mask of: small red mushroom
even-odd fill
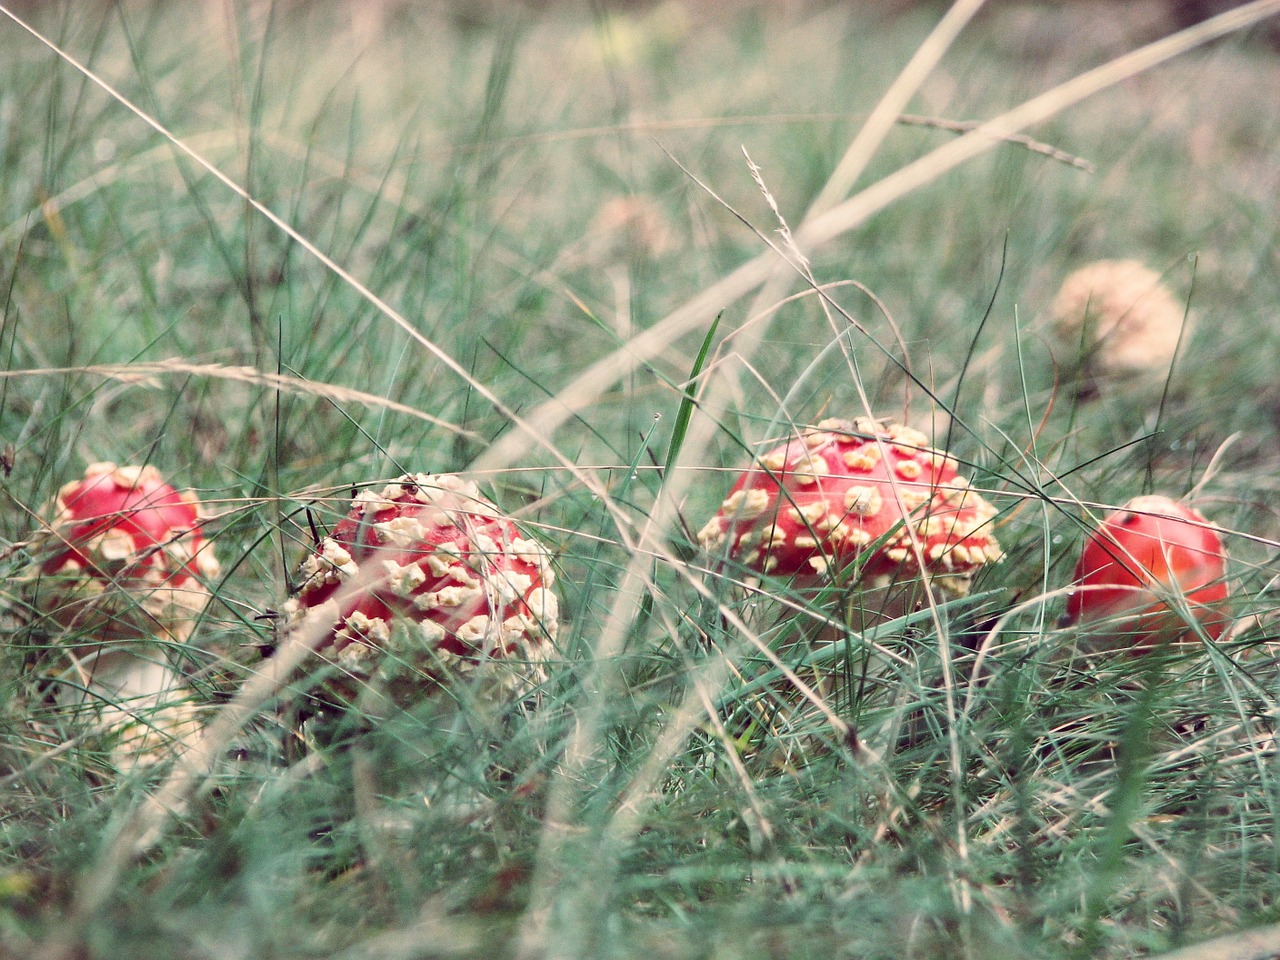
[[[1109,513],[1086,542],[1074,574],[1075,589],[1068,599],[1067,620],[1079,625],[1101,649],[1128,648],[1134,654],[1201,635],[1217,640],[1228,625],[1226,566],[1226,552],[1219,533],[1197,510],[1162,495],[1134,497],[1122,509]]]
[[[802,584],[816,582],[819,577],[844,572],[856,563],[861,587],[874,588],[928,582],[959,596],[967,592],[974,572],[1004,556],[990,526],[997,511],[957,472],[955,459],[929,446],[925,435],[911,428],[860,417],[854,421],[827,419],[763,455],[737,480],[716,514],[698,534],[701,547],[761,573],[793,576]]]
[[[91,724],[119,770],[147,767],[180,750],[199,727],[199,711],[185,677],[170,665],[166,649],[189,638],[210,596],[208,583],[221,572],[212,544],[203,537],[204,512],[194,496],[168,485],[154,466],[120,466],[106,462],[89,464],[82,479],[63,485],[50,507],[51,523],[31,544],[37,560],[24,574],[32,608],[59,629],[40,668],[58,710],[81,724]]]
[[[518,688],[541,676],[538,665],[552,650],[558,627],[558,605],[550,554],[539,542],[527,536],[471,483],[452,475],[404,475],[379,491],[364,490],[357,495],[350,512],[303,563],[301,585],[286,605],[286,624],[294,630],[312,613],[331,624],[316,650],[339,668],[340,674],[326,686],[341,699],[351,701],[357,688],[375,677],[406,680],[411,691],[431,689],[448,674],[466,671],[486,662],[503,659],[522,664],[522,677],[507,676]]]
[[[221,571],[212,544],[205,541],[201,528],[205,518],[195,496],[169,486],[154,466],[122,466],[106,462],[89,464],[82,479],[63,485],[52,505],[53,519],[43,540],[38,569],[29,575],[36,581],[35,606],[64,628],[94,642],[118,639],[154,638],[171,641],[185,641],[209,598],[208,582]]]

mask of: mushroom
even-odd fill
[[[1169,644],[1201,636],[1216,640],[1226,628],[1229,619],[1225,548],[1217,530],[1197,510],[1163,495],[1148,495],[1132,498],[1122,509],[1110,512],[1085,544],[1073,578],[1076,587],[1069,597],[1066,621],[1078,624],[1094,649],[1127,649],[1135,656]]]
[[[760,573],[792,577],[802,587],[852,573],[862,590],[891,591],[906,610],[918,603],[922,586],[933,585],[956,597],[967,593],[974,573],[1004,556],[990,526],[997,511],[958,473],[955,459],[929,446],[925,435],[910,427],[860,417],[854,420],[828,419],[760,456],[737,481],[713,518],[698,533],[702,548]]]
[[[97,681],[97,695],[102,699],[94,715],[97,727],[109,745],[111,762],[117,772],[127,773],[146,769],[185,752],[203,736],[207,721],[208,709],[180,673],[166,668],[162,671],[134,671],[127,679],[132,686],[120,686],[107,698],[105,681]],[[139,682],[149,675],[156,681],[149,685]]]
[[[157,715],[174,701],[191,699],[184,677],[169,665],[167,649],[188,640],[210,595],[206,582],[219,576],[219,564],[212,545],[202,536],[203,512],[195,496],[169,486],[154,466],[122,466],[103,461],[88,466],[82,479],[63,485],[51,506],[52,522],[31,544],[37,560],[25,574],[31,606],[59,631],[48,652],[58,653],[57,665],[46,665],[44,676],[56,685],[52,701],[118,735],[130,723],[155,728]],[[140,755],[122,739],[115,760],[124,768],[148,764],[155,753],[155,741]]]
[[[1067,349],[1080,354],[1080,371],[1090,391],[1102,381],[1129,381],[1164,379],[1175,357],[1187,317],[1186,305],[1175,298],[1155,272],[1136,260],[1097,260],[1066,276],[1051,306],[1054,337]]]
[[[525,693],[543,679],[541,665],[553,648],[558,626],[558,602],[549,552],[482,495],[474,483],[453,475],[405,474],[378,491],[361,490],[347,515],[302,563],[300,586],[285,607],[286,629],[300,631],[304,621],[322,624],[325,631],[315,649],[337,669],[324,685],[327,694],[349,704],[372,680],[399,701],[436,689],[446,678],[504,661],[516,670],[499,671],[508,691]]]
[[[192,493],[174,490],[154,466],[122,466],[103,461],[88,466],[82,479],[63,485],[52,506],[54,517],[44,541],[55,546],[39,563],[38,607],[70,632],[88,634],[95,640],[151,637],[177,642],[186,640],[210,595],[205,582],[218,576],[220,568],[212,546],[203,539],[201,506]]]
[[[588,231],[589,236],[596,238],[595,244],[604,258],[612,262],[661,257],[674,246],[673,230],[661,209],[654,201],[643,196],[616,196],[604,202],[598,210]]]

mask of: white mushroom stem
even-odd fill
[[[70,666],[57,678],[56,702],[108,740],[113,764],[121,773],[142,770],[184,752],[202,732],[203,722],[184,673],[174,669],[161,650],[150,644],[129,645],[116,642],[104,645],[89,655],[76,657]]]
[[[99,648],[88,656],[77,657],[58,679],[57,702],[65,707],[86,704],[104,704],[139,712],[165,703],[173,692],[186,689],[184,679],[158,651],[141,652],[125,643],[115,642]]]

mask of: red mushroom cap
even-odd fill
[[[974,571],[1004,556],[989,526],[997,511],[957,473],[955,460],[928,445],[926,436],[912,428],[861,418],[852,421],[828,419],[764,454],[738,479],[717,513],[699,533],[699,541],[707,552],[721,552],[747,567],[764,573],[813,577],[844,568],[856,559],[862,563],[862,581],[874,587],[909,580],[928,579],[956,594],[966,593]]]
[[[361,491],[348,514],[301,567],[304,581],[286,607],[287,620],[296,627],[309,612],[325,607],[333,627],[317,649],[357,682],[367,681],[390,663],[436,682],[447,672],[465,670],[487,660],[509,658],[534,664],[546,658],[554,642],[559,621],[550,554],[541,544],[525,535],[469,482],[452,475],[405,475],[378,492]],[[337,683],[330,687],[349,700],[350,686]]]
[[[1226,552],[1219,534],[1197,510],[1164,496],[1150,495],[1133,498],[1122,509],[1109,513],[1085,544],[1073,578],[1078,587],[1068,599],[1067,620],[1089,626],[1092,635],[1106,646],[1129,645],[1135,654],[1195,634],[1189,616],[1209,638],[1217,639],[1227,626]]]
[[[154,466],[120,466],[105,462],[88,465],[83,479],[63,485],[52,506],[54,517],[45,540],[50,550],[30,576],[39,583],[35,604],[63,626],[102,640],[158,635],[173,639],[185,639],[210,596],[204,581],[218,576],[219,566],[212,544],[206,542],[200,529],[204,518],[195,496],[169,486]]]

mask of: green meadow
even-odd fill
[[[1179,33],[1158,3],[818,3],[180,2],[0,3],[0,958],[171,960],[421,958],[1101,958],[1250,956],[1233,936],[1280,920],[1276,559],[1280,546],[1280,212],[1280,56],[1257,21],[1280,10],[1265,0]],[[561,618],[556,644],[527,697],[494,698],[469,676],[429,684],[393,709],[355,707],[306,722],[325,665],[288,647],[281,616],[303,560],[347,512],[353,492],[408,473],[465,475],[552,553]],[[58,718],[45,666],[68,637],[30,593],[55,494],[97,461],[150,465],[203,502],[220,568],[191,636],[152,647],[189,681],[208,729],[200,750],[131,770],[92,730]],[[910,424],[948,452],[992,506],[1004,560],[978,571],[969,590],[864,623],[853,576],[816,591],[709,556],[696,537],[753,457],[823,418],[867,416]],[[1187,499],[1223,532],[1233,617],[1226,630],[1144,656],[1090,651],[1084,627],[1062,623],[1080,545],[1108,511],[1145,492]],[[1052,303],[1064,276],[1095,259],[1141,260],[1181,305],[1175,359],[1155,376],[1087,383],[1079,346],[1053,336]]]

